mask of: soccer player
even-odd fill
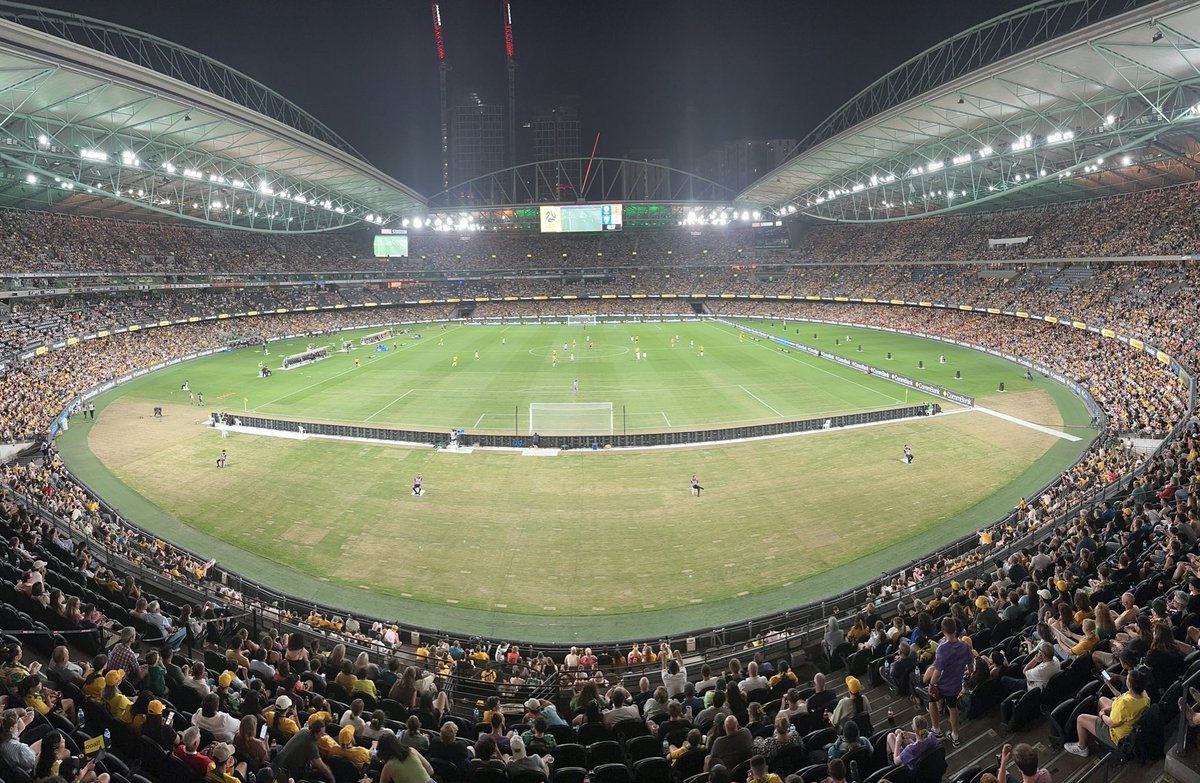
[[[904,456],[904,460],[907,464],[911,464],[913,461],[913,453],[910,447],[906,444],[903,449]]]
[[[180,388],[181,391],[189,391],[189,381],[185,379],[183,383]]]
[[[579,385],[578,384],[578,380],[576,379],[573,383],[573,394],[577,394],[578,392]]]
[[[506,337],[502,337],[502,345],[506,345]]]
[[[191,391],[189,389],[188,395],[189,393],[189,403],[190,405],[195,403],[195,394]]]
[[[944,355],[940,355],[939,358],[939,364],[945,364],[946,360]]]
[[[697,476],[694,473],[690,481],[691,491],[694,497],[699,497],[703,489],[703,487],[699,484]]]
[[[216,461],[216,466],[219,468],[224,468],[227,460],[227,451],[224,449],[222,449],[219,456]]]
[[[457,367],[458,360],[458,356],[453,354],[452,359],[452,367]]]
[[[593,345],[592,341],[590,337],[588,337],[587,340],[587,345],[589,349],[593,348]]]
[[[635,349],[635,361],[640,361],[641,359],[641,353],[640,349],[636,348]]]
[[[479,352],[477,351],[475,351],[474,356],[475,361],[479,360]]]
[[[440,348],[442,346],[444,345],[444,337],[439,336],[439,340],[438,344]]]
[[[198,402],[196,403],[200,406],[203,406],[204,400],[202,392],[197,392],[197,396]],[[94,407],[93,410],[93,415],[94,413]],[[93,417],[94,419],[94,414]]]
[[[354,360],[354,367],[357,368],[360,366],[360,360],[356,357]]]
[[[676,339],[678,338],[672,337],[670,343],[672,349],[674,349],[676,345]]]
[[[705,350],[703,344],[701,344],[699,348],[699,354],[701,358],[703,358]]]
[[[420,496],[422,493],[422,485],[423,479],[420,473],[417,473],[413,481],[412,492],[413,496]]]
[[[739,332],[739,343],[744,343],[744,332]]]

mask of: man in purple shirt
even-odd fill
[[[949,711],[951,731],[951,742],[956,747],[960,745],[958,700],[963,688],[964,681],[973,669],[974,655],[970,645],[958,639],[958,628],[955,619],[946,616],[940,624],[945,639],[938,645],[933,663],[926,675],[931,689],[936,687],[940,697],[930,700],[929,711],[933,737],[941,738],[939,701],[945,704]]]

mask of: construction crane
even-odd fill
[[[516,154],[516,108],[515,87],[516,63],[515,59],[511,7],[509,0],[504,0],[504,26],[507,63],[508,89],[508,165],[513,166],[517,165]]]
[[[449,190],[449,144],[447,90],[447,76],[450,66],[446,60],[439,4],[436,0],[431,2],[439,73],[440,123],[440,141],[442,161],[442,191]]]

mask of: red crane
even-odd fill
[[[442,182],[443,190],[449,190],[449,148],[448,125],[447,84],[447,73],[451,69],[446,59],[439,4],[436,0],[432,0],[431,5],[435,36],[439,73],[440,120],[440,141],[442,160]]]
[[[515,82],[516,65],[512,21],[511,5],[509,0],[504,0],[504,28],[507,63],[508,87],[508,165],[513,166],[517,165],[516,154],[516,115]]]

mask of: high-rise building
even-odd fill
[[[533,161],[540,161],[578,157],[580,153],[579,101],[577,96],[559,96],[552,100],[540,102],[535,108],[530,122],[533,139]]]
[[[503,104],[486,102],[478,91],[466,91],[456,96],[451,114],[450,142],[451,152],[451,185],[459,184],[473,178],[505,168],[506,151],[505,110]]]
[[[695,167],[696,173],[739,192],[783,163],[796,143],[794,139],[763,139],[744,138],[727,142],[703,155]]]

